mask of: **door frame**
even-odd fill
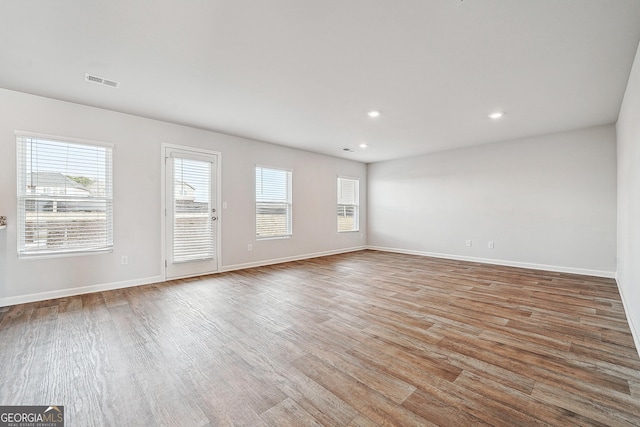
[[[217,156],[216,172],[216,185],[215,191],[216,195],[214,203],[218,219],[215,222],[215,230],[216,236],[215,241],[216,249],[216,271],[191,275],[182,276],[180,278],[198,276],[204,274],[210,274],[220,272],[221,268],[222,250],[221,240],[222,220],[222,213],[220,208],[222,197],[221,168],[222,170],[222,153],[217,151],[188,146],[165,143],[161,143],[161,208],[159,213],[161,218],[161,248],[160,265],[162,281],[167,281],[166,272],[167,259],[166,258],[166,238],[166,222],[167,218],[166,211],[167,207],[166,192],[166,169],[167,156],[166,153],[168,149],[183,151],[189,153],[205,155],[213,155]],[[170,278],[173,280],[178,278]]]

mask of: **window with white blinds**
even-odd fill
[[[212,166],[211,162],[174,157],[173,162],[173,204],[174,212],[173,219],[174,223],[173,230],[173,262],[183,262],[213,259],[214,255],[214,240],[212,218]]]
[[[113,246],[112,144],[93,143],[16,133],[17,147],[18,240],[18,252],[20,258],[94,252],[111,251]]]
[[[256,234],[257,238],[287,237],[292,235],[292,172],[288,170],[260,167],[256,167]]]
[[[337,228],[338,232],[348,232],[359,231],[359,180],[353,178],[337,177]]]

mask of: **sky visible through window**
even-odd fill
[[[195,190],[195,202],[210,203],[210,197],[211,164],[207,162],[195,160],[179,158],[174,158],[174,179],[179,183],[185,183]]]
[[[286,170],[264,168],[258,167],[256,170],[256,200],[259,202],[277,202],[288,201],[290,198],[288,194],[289,189],[287,183],[287,176],[290,172]]]
[[[27,168],[26,173],[37,172],[58,172],[68,176],[82,176],[87,177],[93,180],[97,180],[104,176],[104,172],[106,168],[105,155],[106,151],[104,148],[71,143],[42,140],[38,140],[36,144],[30,143],[26,145]]]

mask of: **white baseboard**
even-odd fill
[[[52,299],[74,296],[91,293],[125,288],[139,286],[162,281],[161,276],[154,276],[145,278],[102,284],[78,287],[70,288],[17,296],[0,298],[0,307],[34,302]]]
[[[622,290],[617,273],[616,276],[616,282],[618,289],[623,305],[627,320],[634,342],[637,351],[640,358],[640,329],[636,328],[636,324],[635,319],[631,311],[625,298],[625,295]]]
[[[431,257],[465,261],[487,264],[515,267],[540,270],[567,273],[608,278],[615,278],[615,272],[607,271],[584,269],[568,267],[511,261],[505,260],[481,258],[447,254],[427,252],[386,247],[368,246],[368,249],[373,250]]]
[[[15,305],[46,300],[73,296],[96,292],[106,291],[144,285],[152,283],[164,282],[162,276],[155,276],[150,277],[125,281],[71,288],[50,291],[9,297],[0,298],[0,307]],[[368,249],[366,246],[359,246],[350,248],[328,251],[306,254],[283,258],[266,260],[250,263],[231,265],[222,267],[218,272],[212,272],[211,274],[276,264],[319,257],[351,252]]]
[[[256,262],[237,264],[221,267],[220,272],[226,272],[245,269],[277,264],[314,258],[358,251],[367,249],[367,246],[359,246],[350,248],[328,251],[319,252],[275,259],[265,260]]]

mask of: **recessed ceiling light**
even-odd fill
[[[504,112],[496,112],[491,114],[488,116],[492,119],[498,119],[504,116]]]
[[[359,147],[362,148],[366,148],[367,146],[367,144],[366,143],[363,143],[359,144]]]
[[[373,111],[369,111],[367,114],[369,117],[374,118],[379,117],[381,114],[381,112],[377,110],[371,110]]]

